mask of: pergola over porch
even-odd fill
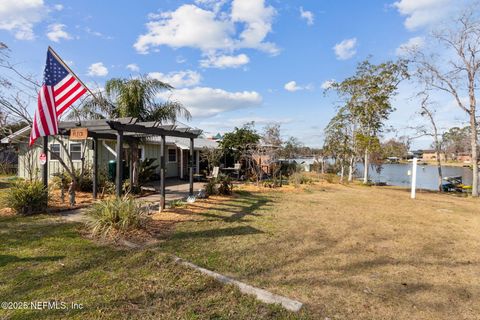
[[[201,130],[175,123],[169,124],[163,124],[159,121],[145,122],[139,122],[137,118],[127,118],[92,120],[70,121],[63,121],[58,124],[59,135],[70,135],[71,129],[86,128],[88,133],[87,136],[93,139],[93,197],[96,198],[98,189],[98,139],[112,140],[116,140],[116,168],[115,187],[117,196],[122,196],[123,168],[123,142],[138,142],[146,136],[157,136],[161,137],[160,166],[160,208],[165,209],[166,143],[166,136],[190,138],[189,171],[189,194],[193,196],[193,175],[194,153],[194,139],[199,137],[202,132]],[[48,178],[47,166],[44,166],[43,175],[44,184]],[[44,139],[44,153],[46,154],[48,139]]]

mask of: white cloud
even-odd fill
[[[290,81],[284,85],[284,89],[288,91],[293,92],[300,90],[301,90],[301,88],[297,86],[297,85],[296,81]]]
[[[304,10],[303,7],[300,7],[300,16],[301,18],[306,20],[307,24],[311,26],[312,25],[314,24],[314,14],[310,11]]]
[[[336,44],[333,48],[335,53],[338,60],[346,60],[351,58],[356,54],[357,40],[356,38],[350,38],[352,39],[347,39],[342,41],[342,42]]]
[[[140,69],[137,64],[128,64],[126,67],[129,71],[134,72],[139,72]]]
[[[34,25],[42,20],[47,14],[48,9],[47,8],[42,0],[2,0],[0,7],[0,30],[6,30],[14,33],[15,38],[21,40],[33,40],[35,37],[33,30]]]
[[[84,30],[89,34],[94,36],[110,40],[114,38],[111,36],[105,35],[102,33],[94,30],[89,27],[86,27]]]
[[[213,55],[209,56],[205,59],[200,60],[201,67],[206,68],[218,68],[222,69],[227,68],[236,68],[240,67],[249,63],[250,59],[246,54],[240,54],[238,55]]]
[[[223,112],[254,107],[259,106],[262,102],[262,96],[258,93],[254,91],[230,92],[222,89],[218,89],[207,87],[197,87],[193,88],[186,88],[172,91],[174,92],[163,92],[159,94],[160,98],[179,101],[188,109],[194,118],[199,117],[207,117],[216,115]]]
[[[447,0],[401,0],[394,3],[393,6],[396,7],[400,14],[407,17],[404,23],[405,27],[410,30],[414,30],[431,24],[443,18],[449,13],[457,1]]]
[[[197,6],[202,6],[208,9],[210,9],[214,11],[216,13],[218,13],[226,2],[228,2],[225,0],[195,0],[195,4],[199,5]]]
[[[57,11],[62,11],[64,8],[65,7],[61,4],[56,4],[52,7]]]
[[[297,81],[290,81],[284,85],[284,89],[290,92],[293,92],[301,90],[311,90],[313,89],[313,85],[310,84],[305,86],[300,86],[295,82]]]
[[[409,54],[411,52],[422,48],[425,44],[425,39],[422,37],[415,37],[411,38],[406,42],[400,45],[396,50],[396,55],[399,56],[405,56]]]
[[[230,53],[241,48],[252,48],[275,54],[279,51],[275,44],[265,41],[266,36],[272,31],[272,21],[276,12],[272,6],[265,6],[264,0],[232,0],[231,12],[219,10],[223,7],[223,2],[218,3],[208,0],[200,0],[193,4],[185,4],[172,11],[149,15],[150,21],[146,24],[147,33],[140,35],[134,45],[138,53],[147,54],[152,49],[164,45],[174,48],[189,47],[198,49],[207,55],[222,53]],[[196,5],[202,5],[202,8]]]
[[[165,45],[176,48],[183,47],[191,47],[200,49],[205,51],[230,48],[233,44],[230,34],[234,32],[233,26],[229,21],[217,19],[214,12],[202,9],[194,5],[181,5],[177,10],[160,14],[160,19],[155,21],[151,21],[146,24],[148,32],[138,37],[137,41],[134,45],[135,49],[140,53],[148,53],[149,48]]]
[[[276,12],[272,6],[265,6],[265,0],[233,0],[232,7],[231,18],[233,22],[241,23],[245,24],[245,28],[239,36],[241,40],[238,46],[248,48],[256,48],[273,54],[277,54],[279,50],[273,43],[263,42],[268,33],[272,31],[272,22]]]
[[[108,74],[108,70],[101,61],[96,63],[94,63],[89,66],[88,73],[89,76],[97,76],[102,77],[107,75]]]
[[[165,74],[158,72],[154,72],[148,73],[148,77],[156,79],[169,84],[175,88],[178,88],[194,86],[200,83],[201,78],[200,74],[194,71],[190,70],[186,70],[184,71],[172,72]]]
[[[46,34],[49,40],[56,42],[58,42],[62,39],[68,40],[73,38],[63,29],[67,26],[66,25],[58,23],[54,24],[50,24],[47,29],[48,31]]]
[[[332,87],[332,83],[333,84],[336,82],[335,79],[329,79],[331,80],[327,80],[322,83],[321,86],[322,89],[326,90]]]

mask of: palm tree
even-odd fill
[[[157,94],[165,90],[173,90],[172,86],[164,82],[146,77],[128,79],[116,78],[107,81],[105,88],[106,94],[114,101],[117,108],[113,110],[118,117],[135,117],[142,121],[159,121],[170,120],[175,121],[179,115],[189,120],[192,116],[189,112],[181,103],[168,101],[162,103],[158,102]]]
[[[149,78],[144,76],[139,78],[113,78],[107,81],[105,87],[105,91],[97,93],[93,96],[86,98],[78,109],[74,109],[68,116],[71,119],[97,119],[127,117],[134,117],[142,121],[176,121],[179,116],[189,120],[191,120],[191,113],[178,101],[171,101],[159,102],[157,96],[160,92],[174,89],[171,85],[158,80]]]
[[[139,78],[114,78],[107,81],[105,87],[105,91],[89,97],[83,102],[81,108],[72,110],[68,117],[72,119],[98,119],[128,117],[134,117],[141,121],[176,121],[179,116],[189,120],[191,119],[191,114],[180,102],[174,101],[159,102],[157,96],[160,92],[174,89],[171,85],[158,80],[149,78],[144,76]],[[137,187],[139,174],[138,169],[138,142],[130,142],[130,154],[132,161],[133,168],[131,180],[133,186]]]

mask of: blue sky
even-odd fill
[[[190,124],[205,130],[208,135],[227,131],[248,121],[255,121],[258,129],[271,122],[281,122],[283,136],[295,136],[309,146],[322,146],[323,129],[334,113],[337,100],[333,94],[324,95],[323,89],[331,79],[341,80],[354,72],[356,64],[372,54],[375,62],[390,59],[397,59],[401,52],[400,46],[413,44],[422,45],[424,36],[437,24],[448,15],[450,10],[461,1],[448,0],[290,1],[235,0],[147,1],[86,1],[2,0],[0,7],[0,39],[11,48],[13,59],[26,71],[40,75],[43,69],[47,45],[51,45],[90,88],[102,87],[107,78],[143,74],[169,82],[177,88],[174,92],[166,93],[161,97],[181,100],[194,116]],[[388,123],[398,129],[397,135],[408,133],[407,124],[418,121],[413,115],[418,109],[416,102],[409,99],[415,92],[415,85],[405,82],[393,104],[397,109]],[[439,117],[443,125],[461,124],[466,117],[456,110],[450,98],[438,96],[442,105]],[[415,142],[418,147],[427,147],[430,142],[426,139]]]

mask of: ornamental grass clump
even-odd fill
[[[87,225],[90,229],[93,235],[99,235],[104,237],[109,236],[113,236],[117,233],[125,233],[136,230],[141,229],[145,226],[148,214],[148,207],[142,207],[142,204],[129,196],[124,196],[124,197],[105,200],[94,204],[87,212],[89,218]]]
[[[18,181],[3,194],[0,200],[0,204],[4,207],[12,208],[17,214],[29,215],[39,213],[45,213],[48,203],[49,196],[48,193],[48,189],[46,189],[41,181],[34,181],[30,182],[26,181]]]

